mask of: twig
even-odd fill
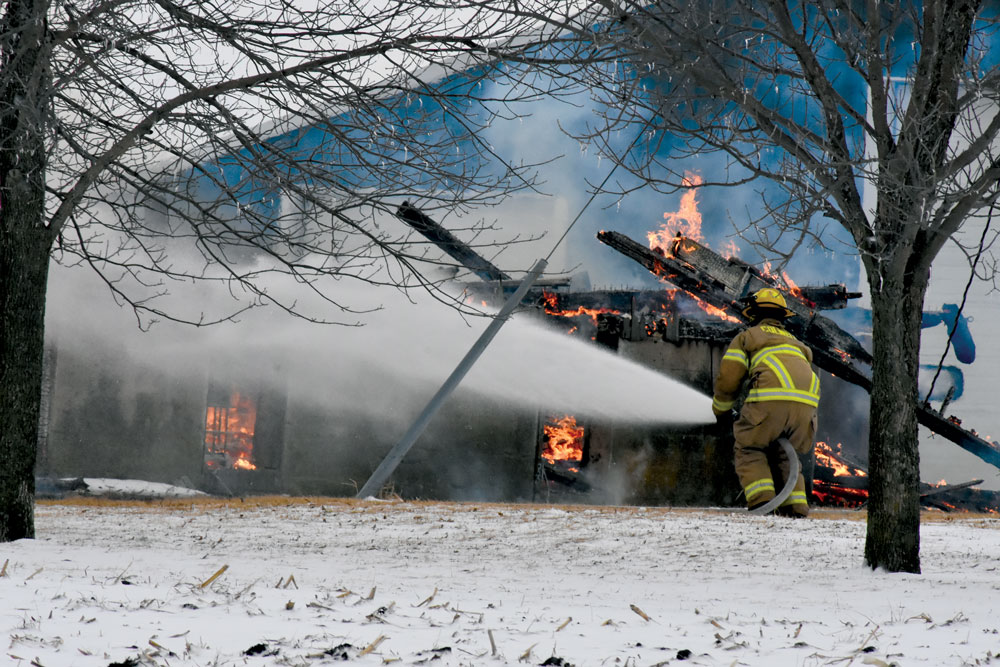
[[[438,588],[435,587],[434,591],[431,595],[416,606],[419,607],[423,606],[432,602],[438,592]]]
[[[6,559],[3,565],[0,569],[0,577],[4,577],[7,576],[6,573],[9,562],[9,558],[7,559]]]
[[[635,613],[648,622],[652,620],[649,616],[638,607],[634,604],[630,604],[630,609]]]
[[[127,572],[131,567],[134,561],[130,561],[129,565],[116,577],[114,581],[117,582],[122,581],[124,577]]]
[[[209,585],[213,582],[225,572],[226,572],[228,568],[228,564],[224,564],[220,569],[216,571],[213,575],[206,580],[200,584],[199,588],[203,589]]]
[[[26,578],[26,581],[31,579],[43,571],[44,568],[40,568],[37,570],[32,574]]]
[[[554,632],[558,632],[565,628],[572,620],[572,617],[568,617]]]
[[[359,654],[359,657],[367,655],[373,651],[386,639],[386,635],[380,635]]]
[[[377,587],[373,587],[370,592],[367,598],[363,598],[367,601],[369,601],[373,600],[376,592]]]
[[[288,585],[294,585],[297,590],[298,588],[297,583],[294,578],[294,577],[295,576],[290,574],[287,581],[284,583],[283,588],[286,589],[290,586]]]
[[[536,643],[528,647],[528,649],[519,657],[519,661],[523,662],[529,660],[533,648],[538,644]]]
[[[488,629],[488,635],[491,647],[491,655],[495,657],[497,654],[497,649],[496,644],[494,638],[492,629]]]
[[[173,657],[177,655],[174,652],[158,643],[152,638],[148,640],[148,644],[159,650],[165,652],[168,656]]]

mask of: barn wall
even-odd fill
[[[254,384],[251,376],[228,378],[217,367],[195,375],[166,375],[133,355],[69,347],[59,350],[53,378],[46,457],[38,469],[46,475],[136,478],[171,483],[189,483],[214,492],[280,492],[302,495],[353,496],[414,419],[434,389],[394,386],[378,378],[344,378],[358,383],[360,396],[376,388],[398,408],[393,414],[375,415],[359,407],[327,403],[290,379],[281,387],[258,385],[252,389],[259,402],[255,455],[258,472],[229,471],[217,476],[206,474],[203,464],[205,406],[210,383],[231,380],[246,387]],[[584,485],[570,487],[543,479],[537,458],[544,408],[511,407],[482,396],[462,391],[448,401],[389,481],[386,491],[407,498],[496,501],[575,502],[660,505],[728,505],[738,502],[739,487],[732,469],[732,437],[711,425],[693,427],[580,420],[589,432],[589,457],[579,476]],[[689,340],[648,339],[642,342],[621,341],[618,353],[709,394],[726,343]]]

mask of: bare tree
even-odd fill
[[[522,11],[561,30],[560,49],[566,63],[581,65],[569,75],[588,83],[607,112],[588,138],[655,187],[682,188],[683,156],[716,152],[726,157],[727,173],[714,182],[726,186],[764,178],[770,183],[765,216],[746,228],[771,255],[784,260],[802,244],[821,242],[820,226],[832,220],[848,233],[863,262],[871,294],[874,328],[870,431],[870,492],[866,563],[893,571],[919,572],[918,365],[921,314],[932,260],[969,218],[980,214],[997,200],[1000,163],[998,96],[1000,70],[988,55],[997,31],[995,15],[977,0],[906,2],[835,0],[805,3],[783,0],[643,1],[593,0],[591,15],[573,16],[569,2],[538,2]],[[646,132],[638,144],[623,154],[619,137],[637,133],[631,126]],[[877,193],[877,203],[862,200],[866,185]],[[970,249],[970,262],[982,250]]]
[[[481,133],[497,116],[512,114],[513,99],[487,99],[480,78],[500,76],[502,58],[516,59],[530,44],[510,45],[532,20],[494,14],[478,2],[421,0],[374,3],[345,0],[292,1],[216,0],[11,0],[0,13],[0,542],[34,536],[33,500],[48,261],[87,265],[99,274],[119,301],[133,308],[142,327],[160,317],[205,324],[234,316],[245,308],[269,304],[309,318],[351,323],[359,306],[338,300],[338,279],[431,290],[441,299],[451,299],[398,226],[379,223],[407,197],[425,208],[464,212],[495,203],[514,190],[532,186],[530,165],[513,164],[496,155]],[[165,308],[163,298],[195,280],[216,282],[237,297],[228,313],[204,313],[182,300],[180,311]],[[329,309],[306,313],[267,290],[265,278],[276,273],[291,277]],[[467,226],[464,234],[473,240],[483,224]]]

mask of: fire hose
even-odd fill
[[[763,505],[750,510],[749,513],[755,515],[763,515],[772,511],[781,505],[791,494],[795,486],[801,470],[801,466],[797,454],[789,440],[784,437],[779,437],[775,442],[780,446],[786,455],[789,461],[789,473],[782,489],[774,498]]]

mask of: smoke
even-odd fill
[[[130,310],[118,308],[94,275],[84,270],[52,266],[47,321],[49,335],[60,347],[94,359],[130,360],[170,379],[203,382],[207,374],[251,378],[291,389],[289,394],[323,409],[361,411],[391,420],[394,414],[405,421],[448,376],[490,321],[486,317],[463,318],[455,310],[419,292],[405,295],[396,290],[362,283],[338,285],[338,296],[351,303],[380,309],[360,316],[364,326],[319,325],[296,319],[274,309],[251,310],[240,321],[199,328],[163,322],[144,332],[138,329]],[[605,419],[647,422],[699,423],[712,420],[710,399],[672,379],[591,345],[544,327],[518,315],[503,328],[460,387],[511,405],[567,412]],[[202,285],[199,307],[209,314],[229,304],[229,297]],[[267,285],[270,293],[290,298],[301,287],[276,277]],[[299,304],[304,312],[316,312],[323,304],[304,295]]]
[[[567,133],[588,134],[595,117],[594,105],[585,92],[558,100],[548,100],[530,106],[530,117],[494,123],[487,138],[498,153],[516,162],[540,164],[541,191],[515,195],[498,209],[498,225],[501,235],[547,233],[540,241],[507,249],[496,259],[500,268],[527,268],[535,257],[546,256],[577,215],[583,213],[549,262],[552,271],[588,272],[591,283],[600,286],[654,289],[663,283],[639,265],[600,243],[595,237],[600,230],[620,231],[645,245],[647,233],[660,228],[665,212],[678,211],[684,190],[668,195],[643,186],[639,179],[600,154],[596,147],[579,142]],[[697,189],[698,209],[702,213],[704,242],[718,252],[736,243],[741,258],[753,264],[762,260],[748,243],[737,238],[737,230],[750,227],[750,222],[763,217],[766,197],[773,200],[781,195],[777,187],[763,180],[735,187],[705,186]],[[858,288],[860,262],[848,239],[838,225],[817,219],[813,222],[826,247],[810,242],[803,243],[787,267],[790,276],[800,285],[844,282],[851,290]],[[674,159],[671,167],[677,174],[695,173],[708,182],[741,181],[741,176],[722,154],[703,154]],[[628,191],[622,199],[604,193],[589,201],[594,187],[612,173],[606,189]],[[609,140],[623,150],[634,138],[623,132]],[[669,155],[659,157],[669,162]]]

